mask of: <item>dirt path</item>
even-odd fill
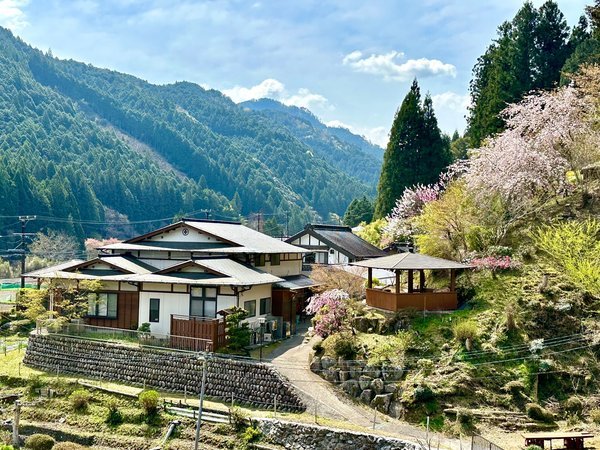
[[[368,431],[373,431],[374,410],[354,402],[319,376],[309,370],[309,358],[314,340],[305,339],[304,333],[300,333],[285,342],[270,355],[273,366],[281,373],[286,376],[299,392],[308,407],[308,412],[314,412],[316,406],[318,416],[336,420],[349,422]],[[375,430],[402,439],[424,443],[426,439],[426,433],[423,429],[392,418],[377,412],[375,420]],[[430,433],[431,447],[436,448],[439,440],[441,447],[456,449],[461,448],[459,440],[444,437],[438,433]],[[463,448],[468,448],[468,443],[463,441]]]

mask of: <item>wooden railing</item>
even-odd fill
[[[226,342],[225,320],[221,319],[216,319],[192,316],[171,315],[171,335],[174,336],[190,337],[202,339],[207,339],[212,341],[212,349],[213,351],[225,346]]]
[[[392,292],[375,289],[367,289],[367,304],[373,307],[390,311],[397,311],[401,309],[410,308],[421,310],[437,311],[444,310],[452,310],[457,309],[458,301],[456,292],[424,292],[402,293],[397,294]]]

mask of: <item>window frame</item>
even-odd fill
[[[197,317],[216,318],[217,312],[217,307],[218,289],[215,287],[211,287],[197,286],[190,288],[190,292],[189,315],[193,317]],[[214,304],[214,315],[206,315],[206,309],[207,303]],[[201,312],[201,315],[193,314],[193,306],[198,306],[194,304],[200,304],[199,308]],[[202,296],[194,295],[194,290],[200,290]],[[214,291],[214,296],[210,296],[207,294],[208,290]]]
[[[159,298],[150,298],[149,301],[149,323],[159,323],[160,321],[160,307],[161,299]],[[153,303],[155,303],[157,307],[156,310],[156,316],[154,321],[153,319]]]
[[[113,320],[118,318],[118,292],[90,292],[88,295],[88,309],[86,317],[94,318],[109,319]],[[104,305],[100,300],[101,296],[106,296],[105,312],[101,312],[100,308]],[[112,305],[115,308],[111,308]],[[93,309],[93,313],[89,313],[92,311]]]
[[[257,267],[264,267],[266,264],[266,255],[264,254],[257,254],[254,259],[256,268]]]
[[[261,298],[260,300],[259,315],[268,315],[272,313],[272,299],[271,297],[267,297],[265,298]]]
[[[281,264],[281,255],[277,253],[273,254],[271,254],[270,262],[271,266],[277,266]]]
[[[245,301],[244,300],[244,304],[243,309],[248,312],[248,317],[256,317],[256,299],[254,299]],[[253,308],[252,308],[254,313],[252,314],[250,314],[250,310],[245,306],[248,304],[253,304]]]

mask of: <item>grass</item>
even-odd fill
[[[281,345],[283,341],[277,341],[263,346],[262,351],[262,359],[268,359],[273,352]],[[250,351],[250,357],[255,359],[259,359],[260,353],[260,348],[256,347]]]

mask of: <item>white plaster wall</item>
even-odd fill
[[[180,242],[197,242],[201,243],[212,242],[220,242],[216,238],[206,235],[193,228],[181,226],[172,230],[165,232],[147,239],[146,241],[151,241],[155,242],[157,241]],[[187,235],[182,234],[185,227],[188,231]]]
[[[159,321],[150,323],[151,332],[159,334],[170,334],[170,322],[171,314],[182,315],[186,316],[189,315],[189,294],[177,293],[153,292],[140,292],[139,313],[138,322],[140,324],[149,322],[149,314],[150,298],[156,298],[160,299]]]
[[[219,295],[217,297],[217,311],[218,311],[235,306],[237,306],[237,296]]]
[[[280,265],[276,265],[272,266],[270,262],[268,262],[263,266],[257,268],[260,269],[279,277],[297,275],[301,273],[302,265],[302,260],[286,261],[280,260]]]

